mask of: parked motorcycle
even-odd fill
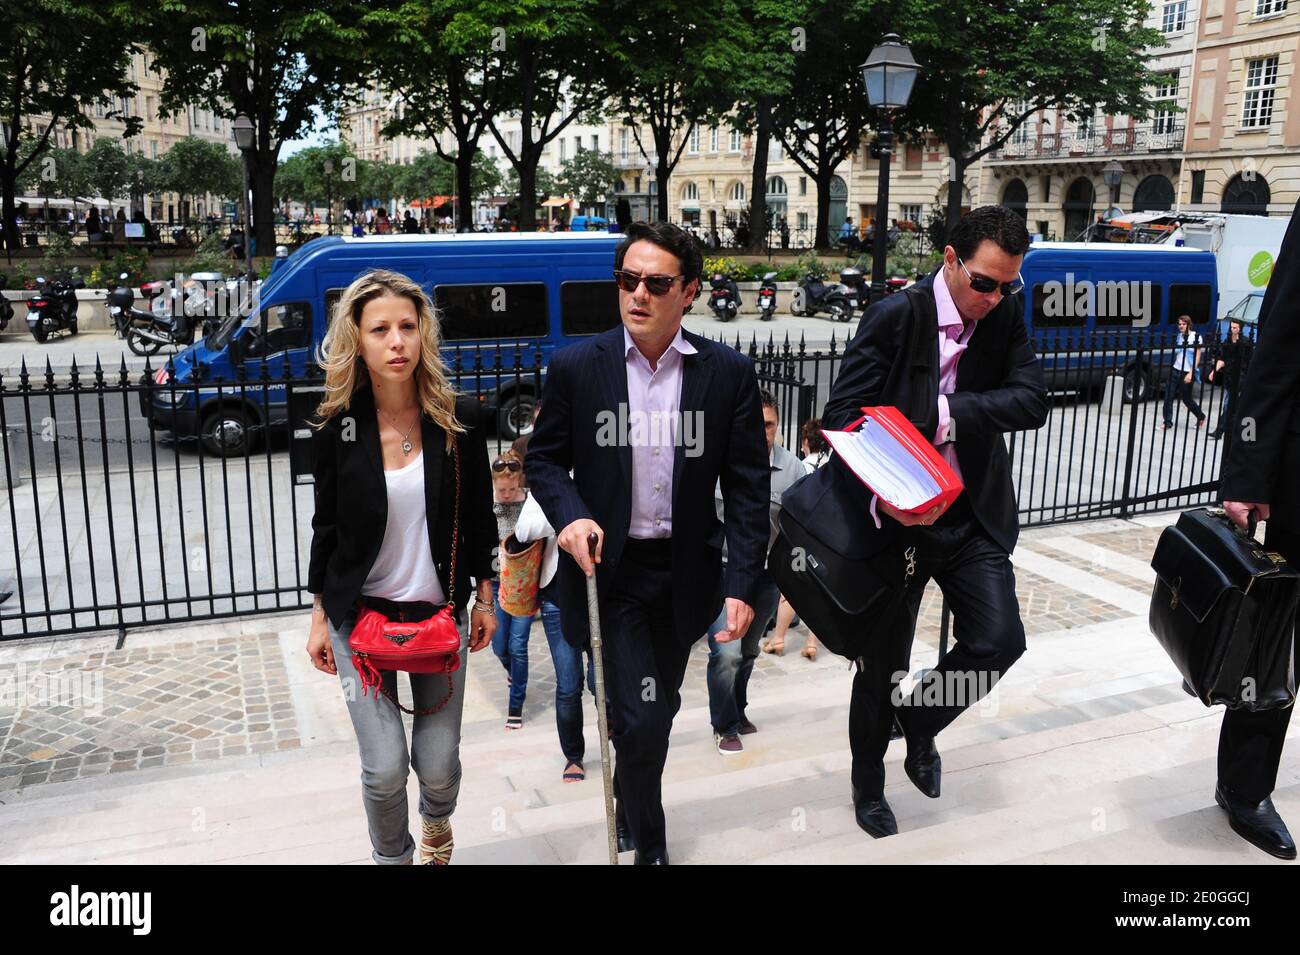
[[[796,292],[792,306],[792,314],[803,317],[809,317],[824,313],[829,315],[833,321],[846,322],[851,320],[854,308],[858,305],[857,293],[847,285],[840,283],[826,283],[824,274],[809,272],[802,280]]]
[[[78,269],[74,268],[71,280],[57,279],[48,283],[44,277],[37,277],[37,294],[28,301],[27,324],[36,342],[44,343],[52,333],[63,332],[73,335],[77,333],[77,317],[78,305],[76,291],[86,285],[80,277]]]
[[[7,298],[3,297],[3,291],[7,284],[7,276],[0,274],[0,331],[5,330],[14,314],[14,308],[11,302]]]
[[[117,281],[110,281],[107,285],[106,305],[116,336],[128,340],[129,327],[135,322],[149,323],[153,317],[152,312],[135,307],[135,292],[127,283],[130,274],[123,272],[119,276]],[[145,286],[141,285],[141,290],[145,291]]]
[[[738,287],[734,280],[719,273],[713,276],[710,283],[712,290],[710,296],[709,305],[715,316],[721,321],[726,322],[736,318],[741,304],[741,300]]]
[[[758,303],[761,321],[771,321],[776,308],[777,286],[775,278],[778,273],[774,271],[765,274],[762,279],[758,293]]]
[[[126,328],[126,339],[128,347],[134,354],[144,356],[155,354],[164,345],[187,346],[193,343],[195,336],[196,321],[186,314],[185,308],[160,312],[143,310],[132,307],[129,311],[129,321]]]

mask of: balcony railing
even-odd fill
[[[1109,130],[1097,130],[1090,136],[1080,136],[1074,129],[1063,134],[1051,132],[1028,136],[1018,143],[1014,138],[988,155],[991,160],[1032,160],[1054,158],[1125,155],[1166,152],[1181,149],[1184,141],[1184,125],[1165,123],[1122,127]]]

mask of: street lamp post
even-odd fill
[[[1119,188],[1123,180],[1124,171],[1123,167],[1118,161],[1112,160],[1103,167],[1102,172],[1104,181],[1110,189],[1111,193],[1110,200],[1111,207],[1118,210]]]
[[[254,145],[254,124],[246,115],[241,113],[235,119],[232,126],[235,142],[241,153],[241,161],[243,185],[244,229],[244,246],[246,270],[250,291],[255,280],[251,249],[251,207],[249,181],[249,154]]]
[[[893,146],[892,111],[906,107],[920,69],[908,47],[893,33],[886,35],[881,43],[872,49],[866,61],[860,67],[870,106],[880,110],[881,120],[878,131],[880,146],[878,189],[874,230],[872,280],[869,301],[875,303],[885,294],[887,239],[889,171]]]

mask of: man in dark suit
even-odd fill
[[[934,740],[938,732],[989,690],[1023,652],[1025,645],[1010,557],[1020,529],[1003,433],[1041,427],[1048,413],[1043,373],[1025,332],[1019,270],[1030,241],[1022,219],[1005,207],[989,206],[974,209],[952,230],[942,268],[903,293],[886,297],[869,307],[848,347],[822,418],[826,429],[843,429],[860,417],[863,405],[896,406],[938,449],[963,481],[964,491],[945,513],[939,505],[922,515],[907,514],[873,498],[871,510],[883,532],[898,535],[900,547],[914,547],[915,568],[900,615],[871,636],[869,654],[858,659],[850,710],[853,796],[857,821],[873,838],[897,833],[897,822],[884,796],[884,755],[896,720],[907,741],[906,774],[926,796],[939,797],[941,764]],[[921,596],[930,577],[938,582],[954,614],[955,647],[906,698],[896,686],[908,671],[912,638]]]
[[[727,628],[715,637],[724,642],[742,637],[751,622],[755,587],[764,565],[768,526],[769,467],[759,392],[752,362],[737,351],[681,330],[682,315],[699,291],[702,256],[689,235],[669,223],[633,223],[614,256],[622,325],[553,355],[525,466],[528,482],[563,548],[558,573],[562,630],[579,647],[589,642],[585,576],[597,575],[610,720],[617,757],[615,780],[621,843],[633,842],[639,865],[668,863],[660,779],[690,649],[726,604]],[[714,487],[720,480],[725,503],[725,529],[714,510]],[[599,538],[594,565],[588,554],[588,533]],[[720,552],[725,535],[729,557],[724,576]]]
[[[1261,308],[1257,343],[1241,394],[1239,417],[1227,426],[1236,430],[1221,475],[1225,511],[1239,526],[1246,529],[1250,512],[1266,522],[1265,548],[1279,553],[1292,565],[1300,566],[1300,203],[1296,205]],[[1258,712],[1226,710],[1219,741],[1216,801],[1225,809],[1232,829],[1254,845],[1279,858],[1296,859],[1295,842],[1271,801],[1292,707]]]

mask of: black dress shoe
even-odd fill
[[[669,860],[666,852],[647,856],[643,856],[641,852],[637,851],[634,860],[634,865],[669,865]]]
[[[914,784],[926,797],[935,798],[940,797],[941,761],[933,736],[919,739],[909,739],[904,765],[905,773]]]
[[[1269,797],[1258,803],[1244,801],[1227,792],[1220,783],[1216,787],[1215,800],[1227,813],[1230,826],[1241,837],[1258,848],[1280,859],[1293,860],[1297,858],[1296,844]]]
[[[875,839],[897,834],[898,830],[896,819],[883,795],[877,798],[864,798],[855,788],[853,796],[855,819],[859,827]]]
[[[616,823],[616,834],[617,850],[619,853],[635,850],[635,845],[629,829],[622,821]]]

